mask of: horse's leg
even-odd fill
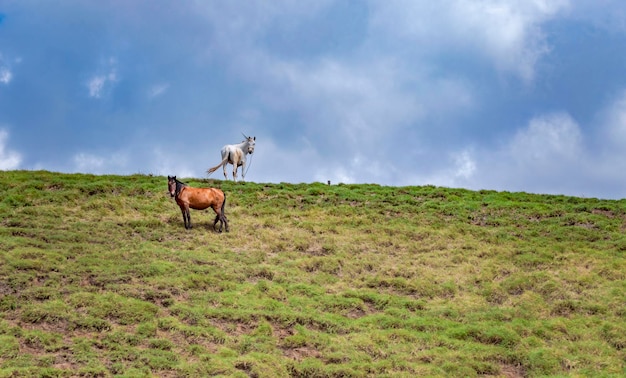
[[[219,214],[217,214],[214,221],[213,226],[214,231],[215,229],[215,227],[218,221],[220,221],[220,217]],[[219,232],[221,232],[222,228],[222,226],[220,222],[220,227]]]
[[[212,207],[214,211],[216,214],[213,225],[214,231],[215,229],[215,227],[218,221],[220,221],[220,227],[218,232],[222,233],[222,226],[221,219],[222,215],[220,207],[216,204],[215,203]]]
[[[241,180],[242,182],[245,181],[245,161],[242,161],[241,164],[241,172],[242,178]]]
[[[227,158],[229,154],[229,152],[228,151],[223,149],[221,152],[222,160],[224,163],[222,166],[223,170],[223,174],[226,181],[227,179],[227,168],[228,162]]]
[[[181,207],[180,207],[183,219],[185,229],[187,229],[187,221],[185,209],[182,205]]]
[[[237,153],[233,153],[232,155],[233,173],[233,181],[236,182],[237,180],[237,173],[239,162],[239,157]]]
[[[221,217],[221,222],[223,222],[225,226],[225,231],[228,232],[229,232],[229,229],[228,222],[226,217],[222,212]],[[221,230],[221,227],[220,228]]]
[[[216,213],[218,214],[220,223],[220,233],[223,225],[224,226],[225,225],[226,232],[230,232],[229,231],[227,220],[225,215],[226,195],[226,194],[222,192],[223,196],[223,198],[220,206],[217,206],[219,213],[217,210]]]
[[[186,215],[186,219],[187,229],[192,229],[192,225],[190,215],[190,210],[188,206],[187,205],[185,209]]]

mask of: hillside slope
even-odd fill
[[[188,179],[191,186],[220,186],[227,194],[226,212],[232,232],[219,234],[210,229],[214,215],[206,211],[192,211],[193,230],[184,230],[180,210],[166,192],[167,178],[147,176],[100,176],[32,171],[0,171],[0,377],[9,376],[272,376],[497,376],[510,377],[560,375],[622,376],[626,374],[626,202],[556,196],[425,187],[386,187],[374,185],[272,184],[242,183]]]

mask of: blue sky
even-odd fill
[[[490,0],[280,1],[76,1],[48,2],[0,0],[0,170],[22,169],[105,174],[151,174],[207,178],[206,169],[218,163],[222,145],[241,142],[243,132],[258,139],[246,180],[258,182],[290,182],[377,183],[383,185],[430,185],[610,198],[626,196],[626,2],[614,0]],[[223,178],[220,170],[210,177]]]

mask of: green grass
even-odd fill
[[[0,172],[0,377],[140,376],[201,377],[214,375],[267,377],[462,376],[625,376],[626,368],[626,201],[433,187],[387,187],[375,185],[266,184],[187,179],[192,186],[220,186],[227,194],[226,211],[232,232],[219,234],[212,231],[212,213],[192,211],[193,230],[185,231],[179,209],[166,192],[166,178],[145,175],[101,176],[30,171]]]

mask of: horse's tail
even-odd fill
[[[228,154],[219,164],[213,167],[208,169],[207,172],[207,173],[211,174],[212,173],[220,167],[227,163],[228,159]]]
[[[222,202],[221,210],[221,214],[224,218],[225,216],[225,211],[226,197],[226,193],[222,191],[224,198]]]

